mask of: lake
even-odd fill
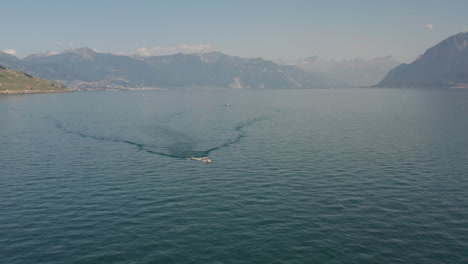
[[[152,90],[109,92],[76,92],[72,93],[0,96],[0,263],[330,263],[468,263],[468,90],[366,89],[328,89],[324,90]],[[213,161],[209,165],[186,158],[209,156]]]

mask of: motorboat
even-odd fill
[[[191,157],[186,159],[190,160],[194,160],[201,161],[207,163],[207,164],[211,162],[211,159],[207,157],[195,158],[197,157]]]

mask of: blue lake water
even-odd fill
[[[0,263],[318,263],[468,263],[468,90],[329,89],[325,90],[246,90],[79,92],[73,93],[0,96]],[[208,156],[214,161],[209,165],[185,158]]]

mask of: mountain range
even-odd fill
[[[423,87],[430,88],[441,87],[468,88],[468,32],[454,35],[444,40],[438,44],[430,48],[423,54],[410,64],[402,64],[390,71],[377,86],[380,87]]]
[[[121,55],[98,52],[89,48],[67,50],[57,54],[48,52],[30,55],[22,59],[7,53],[0,51],[0,65],[45,79],[58,81],[73,89],[122,89],[146,87],[161,88],[195,88],[202,87],[244,89],[272,89],[350,87],[372,86],[377,87],[451,87],[468,88],[468,31],[450,37],[429,49],[410,64],[401,64],[390,56],[369,60],[359,59],[340,61],[328,60],[315,56],[299,60],[279,60],[275,62],[258,58],[242,58],[217,52],[142,57]]]
[[[118,55],[98,52],[88,48],[79,48],[81,49],[68,50],[58,54],[45,53],[35,54],[21,59],[0,51],[0,64],[45,79],[59,81],[69,87],[77,89],[95,89],[147,87],[172,88],[177,87],[217,87],[239,89],[260,89],[264,88],[277,89],[302,88],[328,88],[328,84],[317,76],[296,67],[288,65],[280,65],[273,62],[259,58],[250,59],[231,56],[218,52],[214,52],[194,54],[179,54],[163,56],[142,57]]]

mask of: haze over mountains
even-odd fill
[[[360,58],[338,61],[325,59],[318,56],[313,56],[305,59],[295,60],[279,60],[278,63],[283,64],[296,66],[310,73],[319,73],[322,79],[334,87],[358,87],[374,85],[382,80],[383,77],[392,69],[401,63],[392,57],[392,56],[380,57],[368,60]]]
[[[172,55],[143,57],[118,55],[98,52],[88,48],[68,50],[58,54],[46,53],[35,54],[21,59],[4,52],[0,52],[0,65],[24,72],[44,79],[58,81],[71,88],[80,89],[120,89],[146,87],[165,88],[192,88],[203,87],[245,89],[271,89],[351,87],[371,86],[378,83],[377,87],[468,87],[468,32],[452,36],[431,48],[410,64],[401,64],[390,56],[369,60],[359,59],[339,61],[327,60],[317,56],[299,60],[281,60],[277,63],[259,58],[242,58],[217,52],[186,54],[181,53]]]

